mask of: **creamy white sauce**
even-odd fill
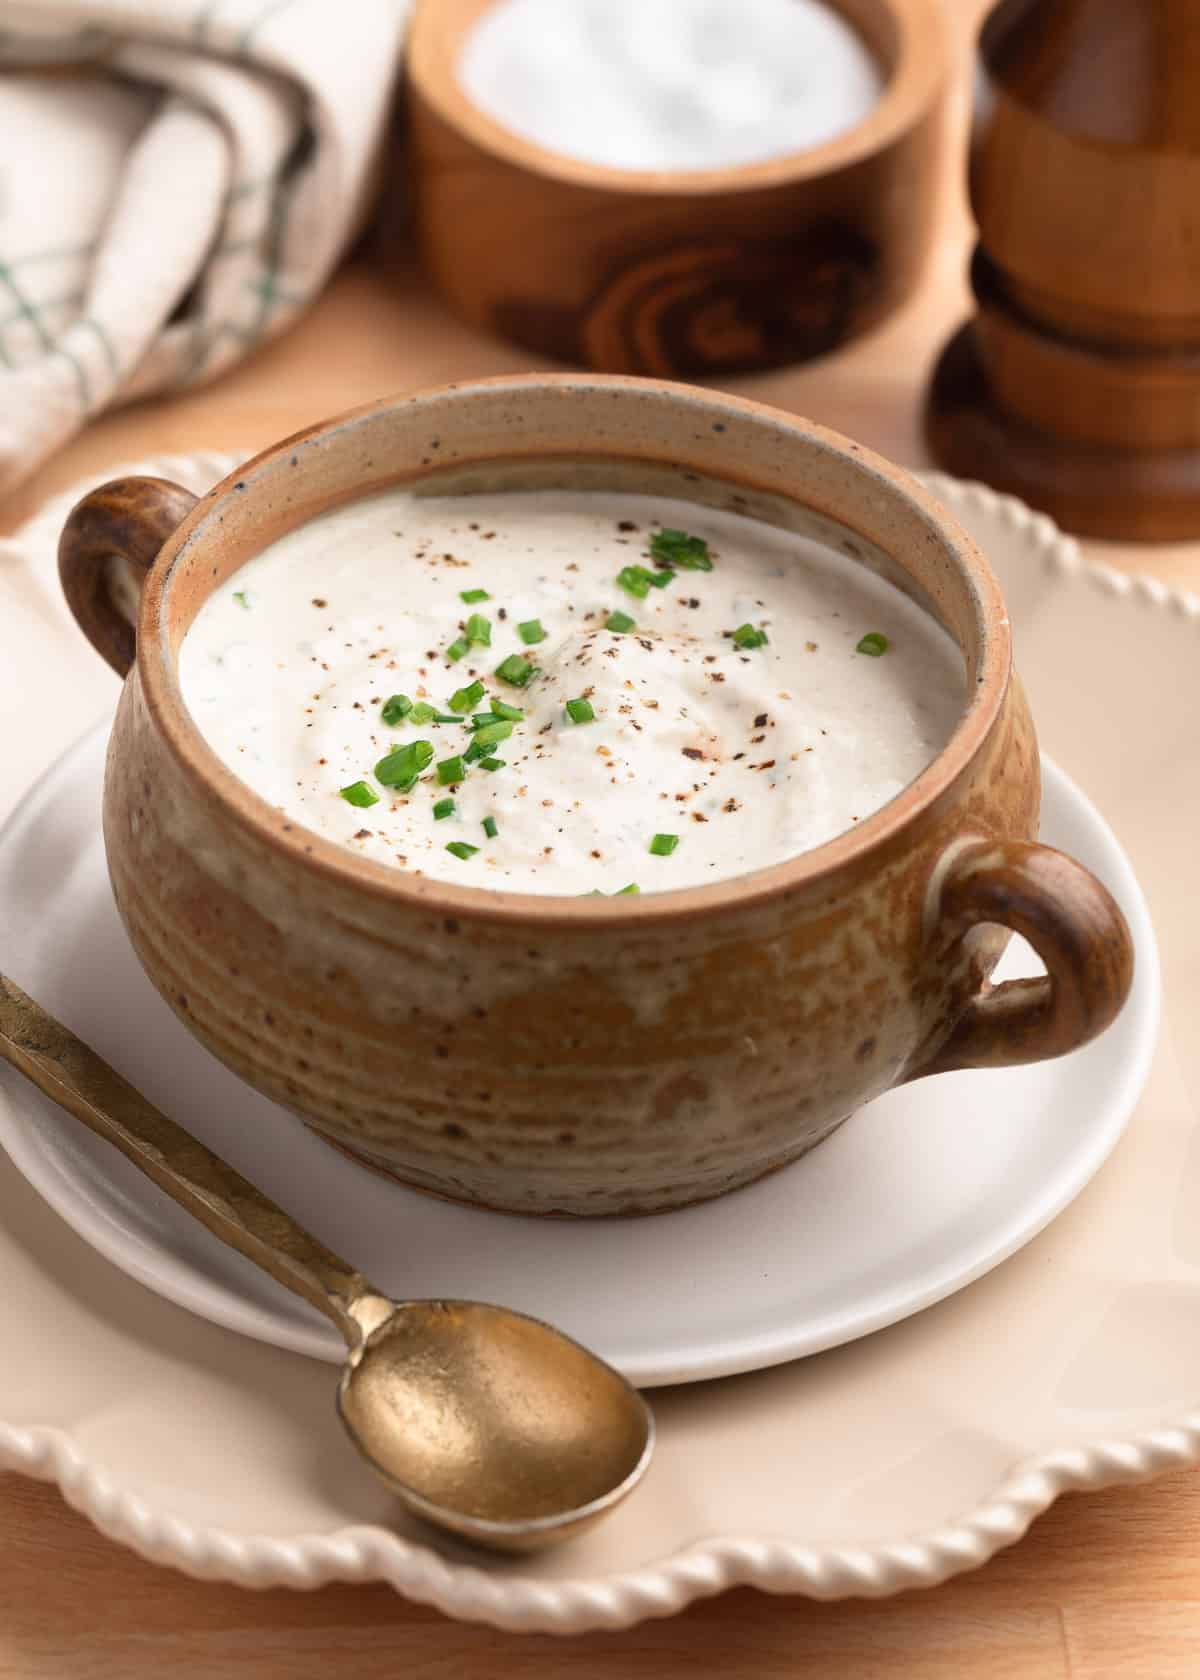
[[[842,13],[822,0],[502,0],[488,8],[467,37],[457,70],[466,95],[494,120],[543,147],[583,161],[624,170],[681,170],[730,167],[764,160],[827,142],[865,119],[882,94],[883,79],[875,58]]]
[[[205,604],[183,642],[179,663],[182,692],[199,728],[223,761],[259,793],[300,823],[382,863],[462,884],[550,894],[612,893],[634,882],[643,893],[717,881],[793,857],[852,827],[898,793],[944,746],[964,708],[964,665],[955,643],[914,602],[863,566],[811,540],[744,517],[654,495],[539,490],[447,497],[392,492],[328,512],[266,548]],[[470,768],[460,786],[439,785],[435,763],[464,753],[472,738],[467,722],[384,724],[380,710],[395,693],[448,713],[450,696],[478,679],[487,691],[471,712],[487,713],[491,696],[524,709],[509,738],[490,749],[503,769]],[[713,570],[680,570],[666,587],[634,599],[615,580],[625,566],[654,567],[646,546],[660,527],[685,531],[707,542]],[[381,787],[374,767],[394,746],[430,741],[435,760],[408,793]],[[451,663],[445,656],[472,612],[489,618],[492,642]],[[495,668],[515,653],[541,671],[523,690],[496,679]],[[381,796],[369,809],[352,807],[339,791],[361,780]],[[766,646],[740,649],[729,634],[745,624],[767,632]],[[889,644],[880,658],[855,651],[863,637],[878,632]],[[572,724],[565,703],[587,698],[595,719]],[[527,647],[516,627],[537,618],[547,637]],[[622,634],[604,628],[612,612],[627,612],[638,628]],[[670,856],[649,851],[657,834],[679,837]],[[479,848],[466,860],[446,850],[451,841]],[[484,588],[491,599],[464,605],[460,593]],[[453,797],[454,816],[435,820],[434,806]]]

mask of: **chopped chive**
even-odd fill
[[[490,712],[477,712],[472,714],[469,720],[469,726],[472,732],[485,725],[495,721],[496,714]],[[468,721],[465,717],[462,722],[467,723]]]
[[[466,768],[462,756],[453,756],[438,762],[436,767],[438,780],[441,785],[450,785],[460,782],[466,778]]]
[[[478,762],[487,754],[488,748],[479,744],[477,740],[473,739],[463,755],[464,764],[469,765]]]
[[[640,893],[640,886],[636,883],[631,883],[616,891],[613,896],[622,896]]]
[[[243,591],[235,591],[233,594],[233,600],[239,604],[243,609],[249,610],[251,604],[247,592]]]
[[[511,736],[515,727],[512,722],[496,718],[473,731],[472,745],[485,749],[498,744]]]
[[[482,769],[490,772],[494,772],[506,766],[506,761],[497,757],[489,756],[480,760],[480,765]]]
[[[571,722],[576,725],[590,722],[594,720],[595,714],[592,704],[587,698],[578,698],[566,701],[565,710]]]
[[[483,683],[476,679],[469,685],[456,691],[450,698],[449,705],[452,711],[457,714],[466,713],[483,698],[485,691]]]
[[[491,642],[491,621],[483,615],[475,613],[468,618],[464,632],[466,638],[471,645],[490,646]]]
[[[479,848],[462,841],[455,841],[447,844],[446,850],[465,862],[478,852]]]
[[[497,668],[495,674],[498,679],[512,686],[522,688],[528,685],[537,670],[532,663],[519,654],[511,654]]]
[[[672,569],[652,571],[649,575],[652,586],[660,589],[664,588],[674,580],[676,574]]]
[[[459,662],[470,650],[470,642],[464,637],[457,637],[446,650],[445,657],[449,663]]]
[[[382,785],[404,791],[410,790],[415,784],[421,773],[428,768],[434,757],[433,744],[425,740],[419,740],[395,748],[377,763],[374,771],[376,778]]]
[[[615,633],[626,633],[636,628],[636,622],[633,617],[621,610],[612,612],[606,622],[605,628]]]
[[[395,694],[385,701],[381,710],[382,721],[387,725],[393,726],[399,723],[414,712],[414,704],[409,696],[402,694]]]
[[[485,835],[489,838],[493,839],[497,837],[498,831],[498,825],[495,818],[490,815],[483,820],[482,825]]]
[[[629,593],[639,599],[645,599],[649,592],[652,582],[652,574],[645,568],[638,566],[625,566],[617,575],[616,582]]]
[[[768,644],[768,638],[766,632],[747,622],[738,627],[732,634],[733,644],[740,649],[747,650],[759,648]]]
[[[481,588],[474,588],[460,592],[460,600],[466,604],[473,604],[491,599],[489,593]]]
[[[379,802],[379,796],[365,780],[359,780],[339,790],[341,797],[351,805],[358,808],[368,808]]]
[[[591,889],[590,891],[579,895],[580,896],[605,896],[605,895],[602,889]]]
[[[464,720],[458,715],[454,713],[441,712],[427,702],[419,702],[412,708],[407,721],[420,725],[431,723],[445,724],[450,723],[460,723]]]
[[[535,645],[545,640],[548,634],[538,618],[522,622],[517,625],[518,634],[525,645]]]
[[[880,632],[870,632],[862,637],[856,648],[856,652],[875,658],[881,657],[888,649],[890,645],[888,638]]]
[[[682,569],[708,571],[714,569],[707,542],[703,539],[676,529],[664,528],[653,534],[648,547],[652,557],[661,563]]]
[[[435,820],[442,820],[452,817],[456,811],[456,804],[454,798],[444,798],[433,805],[433,816]]]
[[[512,705],[496,697],[492,697],[490,701],[491,712],[497,717],[512,722],[523,721],[524,713],[522,709]]]
[[[679,836],[674,834],[657,833],[653,836],[648,849],[652,855],[661,856],[670,856],[675,850],[679,843]]]

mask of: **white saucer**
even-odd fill
[[[1062,772],[1047,764],[1043,837],[1085,861],[1112,889],[1132,923],[1139,959],[1134,995],[1116,1025],[1099,1042],[1061,1061],[1000,1073],[972,1072],[917,1083],[873,1103],[806,1159],[759,1184],[693,1210],[632,1221],[544,1222],[465,1209],[404,1190],[345,1160],[276,1106],[246,1088],[194,1042],[146,981],[119,925],[105,869],[98,817],[106,728],[88,734],[30,794],[0,836],[3,968],[152,1098],[396,1296],[487,1297],[547,1318],[597,1350],[643,1386],[749,1371],[833,1346],[892,1323],[970,1283],[1025,1244],[1080,1192],[1116,1143],[1143,1086],[1156,1038],[1159,996],[1158,960],[1147,910],[1128,862],[1098,814]],[[0,1140],[20,1170],[76,1232],[118,1266],[168,1299],[247,1335],[326,1360],[341,1358],[341,1341],[316,1313],[223,1246],[142,1179],[121,1157],[15,1077],[0,1088]],[[1005,974],[1037,971],[1026,949],[1006,957]]]

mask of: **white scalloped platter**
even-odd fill
[[[0,1420],[0,1465],[52,1480],[107,1533],[149,1556],[193,1573],[254,1586],[380,1579],[451,1614],[528,1632],[626,1626],[740,1582],[827,1598],[937,1583],[1014,1541],[1059,1492],[1139,1477],[1200,1459],[1200,1223],[1200,1132],[1189,1094],[1200,1071],[1200,1038],[1192,1027],[1200,1000],[1200,899],[1191,882],[1200,809],[1195,729],[1200,713],[1200,605],[1090,565],[1044,520],[989,492],[936,478],[934,488],[983,542],[1006,591],[1043,744],[1102,809],[1137,870],[1160,935],[1167,1022],[1145,1092],[1115,1153],[1073,1205],[1019,1254],[952,1299],[854,1344],[765,1372],[655,1393],[661,1447],[643,1490],[595,1533],[542,1558],[496,1562],[437,1541],[404,1520],[345,1449],[334,1416],[329,1368],[204,1323],[146,1291],[95,1255],[0,1160]],[[13,589],[40,654],[18,707],[0,694],[0,724],[35,736],[42,765],[80,731],[77,678],[93,656],[66,633],[52,602],[47,546],[61,510],[49,511],[0,556],[0,597],[14,563],[46,580],[44,602]],[[223,466],[211,457],[142,468],[201,486]]]

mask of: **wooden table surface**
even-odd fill
[[[590,1636],[567,1642],[461,1626],[379,1588],[330,1587],[315,1593],[251,1593],[193,1581],[144,1563],[99,1536],[49,1488],[11,1476],[0,1480],[0,1680],[222,1680],[236,1672],[250,1680],[322,1680],[330,1673],[493,1680],[620,1675],[672,1680],[700,1672],[788,1680],[836,1674],[842,1680],[913,1674],[923,1680],[1109,1680],[1193,1680],[1200,1675],[1200,1477],[1184,1472],[1145,1486],[1062,1500],[1018,1545],[979,1571],[931,1592],[875,1603],[816,1604],[740,1590],[624,1634]],[[456,326],[413,271],[391,272],[377,251],[361,250],[297,330],[212,386],[105,417],[0,506],[0,532],[13,528],[48,495],[93,470],[164,451],[261,445],[330,413],[392,390],[531,367],[529,357]],[[961,195],[961,100],[947,127],[945,216],[939,246],[920,296],[892,323],[840,356],[797,371],[742,382],[739,389],[817,418],[908,464],[921,464],[918,401],[935,348],[967,305],[962,277],[969,232]],[[1200,589],[1200,543],[1153,549],[1106,549],[1107,560]],[[964,40],[984,0],[954,0],[953,24]]]

